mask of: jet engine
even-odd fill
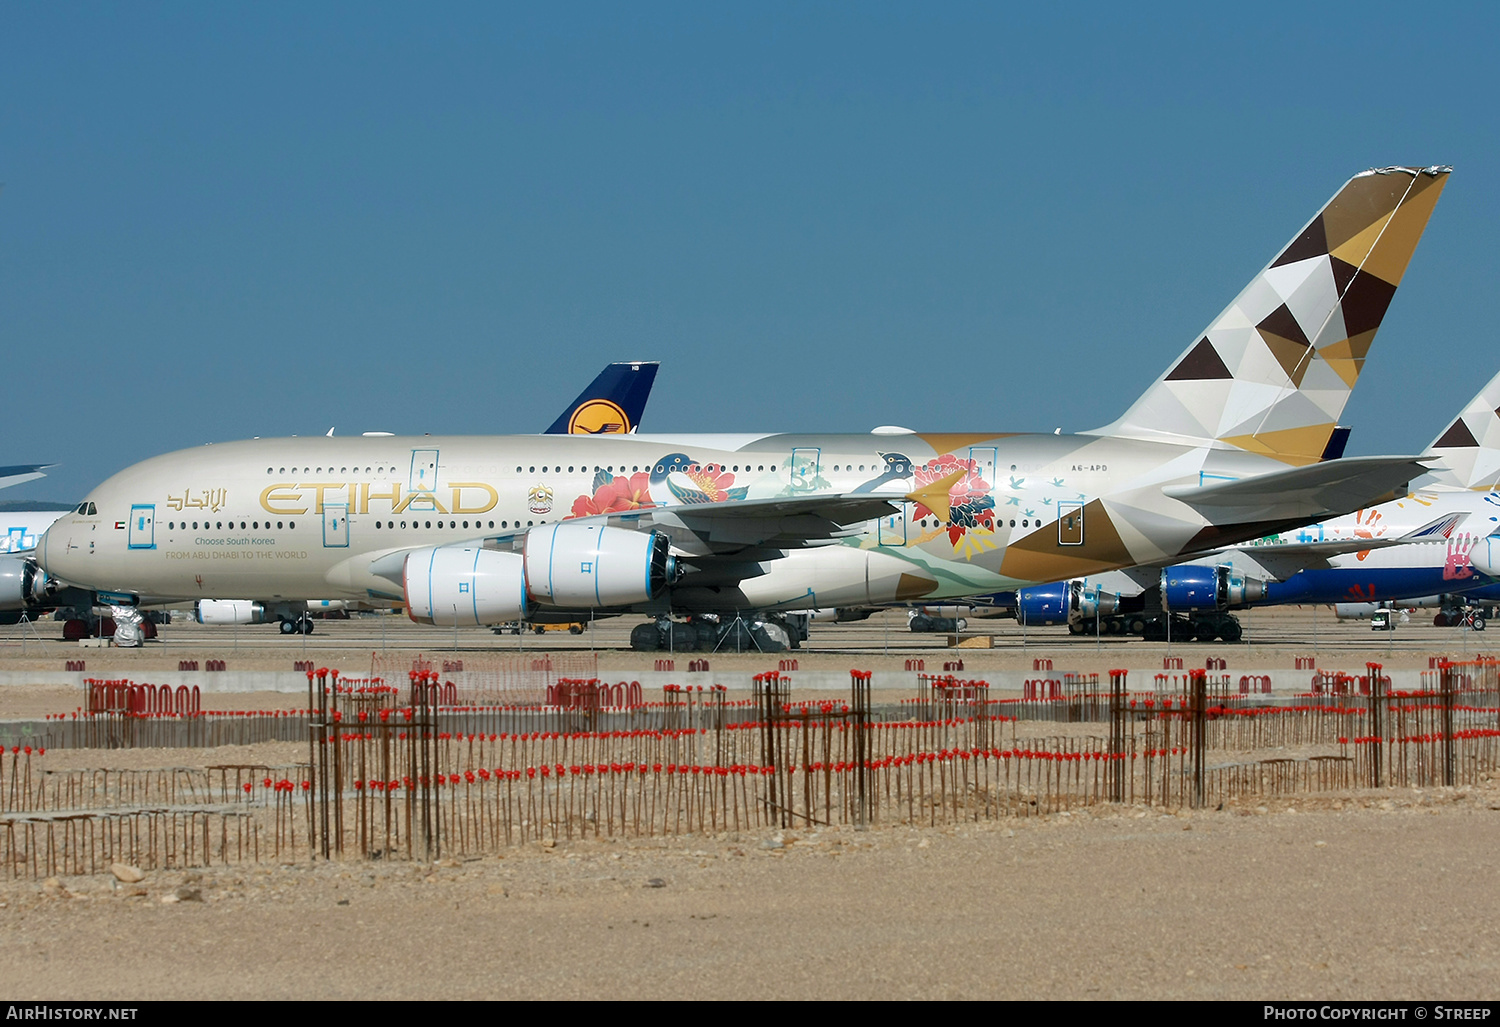
[[[549,605],[585,609],[626,605],[653,599],[669,583],[675,570],[666,535],[640,532],[594,524],[565,522],[531,529],[526,533],[524,553],[526,582],[529,595]]]
[[[1025,626],[1042,626],[1067,624],[1069,611],[1069,582],[1055,582],[1047,584],[1019,589],[1017,597],[1017,619]]]
[[[195,605],[194,618],[198,623],[206,625],[259,624],[265,623],[265,611],[262,604],[247,600],[198,600]]]
[[[522,619],[528,608],[526,590],[524,559],[520,553],[498,551],[472,546],[449,546],[418,549],[408,554],[403,567],[403,592],[408,615],[414,622],[444,626],[476,626],[497,624]]]
[[[407,554],[403,570],[403,590],[409,617],[414,621],[443,626],[482,626],[524,619],[534,604],[580,610],[625,606],[653,599],[671,582],[676,568],[667,536],[599,525],[562,523],[534,528],[525,534],[522,552],[490,550],[474,546],[427,547]]]
[[[39,607],[46,597],[48,577],[28,555],[18,553],[0,555],[0,611],[22,611]]]
[[[1020,590],[1017,599],[1017,618],[1024,624],[1029,626],[1087,622],[1114,614],[1119,606],[1119,595],[1089,585],[1085,579],[1073,579],[1065,582],[1056,582]]]
[[[1162,570],[1160,580],[1163,608],[1168,611],[1184,613],[1205,610],[1221,610],[1239,607],[1263,599],[1265,594],[1265,582],[1236,572],[1231,566],[1178,565]]]
[[[1118,611],[1120,596],[1115,593],[1104,591],[1096,586],[1089,586],[1085,580],[1074,580],[1069,582],[1070,611],[1080,621],[1085,622],[1112,615]]]
[[[1470,562],[1474,569],[1485,576],[1492,578],[1500,577],[1500,536],[1492,535],[1479,539],[1468,552]]]

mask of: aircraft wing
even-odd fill
[[[1446,538],[1468,517],[1467,512],[1456,512],[1441,516],[1403,535],[1331,539],[1301,542],[1279,540],[1225,547],[1191,556],[1190,562],[1198,563],[1215,559],[1234,560],[1236,564],[1254,564],[1239,569],[1258,573],[1280,582],[1303,570],[1326,568],[1333,557],[1402,545],[1434,538]],[[1190,561],[1181,558],[1126,570],[1143,572],[1139,579],[1144,586],[1153,583],[1159,570],[1173,564]]]
[[[1252,512],[1248,516],[1274,519],[1307,517],[1311,520],[1340,515],[1402,495],[1407,482],[1424,473],[1430,460],[1419,457],[1349,457],[1236,480],[1199,485],[1167,486],[1162,494],[1213,515],[1229,509]]]
[[[901,497],[879,497],[867,494],[840,494],[802,497],[782,497],[711,504],[656,507],[597,515],[613,525],[641,530],[655,530],[667,534],[675,546],[690,556],[743,555],[746,550],[785,550],[825,544],[857,530],[858,524],[895,513]]]
[[[856,530],[861,523],[896,512],[900,497],[879,498],[865,493],[744,500],[713,504],[648,507],[571,519],[580,523],[604,523],[631,530],[663,532],[694,565],[713,563],[719,576],[731,580],[761,572],[754,567],[759,561],[780,558],[785,550],[826,544]],[[370,577],[400,585],[406,554],[419,547],[403,547],[354,557],[329,575],[331,582],[346,587],[372,588]],[[481,541],[487,548],[508,549],[518,545],[528,529],[523,528],[450,543],[461,546]]]
[[[47,464],[40,465],[26,465],[0,466],[0,488],[4,488],[41,478],[45,476],[44,471],[57,465]]]

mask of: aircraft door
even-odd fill
[[[1058,502],[1058,545],[1082,545],[1084,541],[1084,508],[1082,503],[1074,502]]]
[[[992,489],[997,483],[996,469],[997,463],[997,449],[993,447],[971,447],[969,451],[969,458],[973,469]]]
[[[877,520],[877,538],[879,546],[894,547],[906,546],[907,539],[907,526],[912,506],[911,502],[901,502],[899,511]]]
[[[134,504],[131,508],[130,519],[127,526],[127,544],[129,549],[154,549],[154,504],[148,505]]]
[[[349,546],[349,535],[346,505],[333,505],[325,504],[323,510],[323,539],[325,548],[344,548]]]
[[[789,481],[793,494],[810,492],[819,487],[820,478],[820,448],[798,448],[792,450],[789,466]]]
[[[435,449],[413,449],[408,489],[412,492],[423,493],[434,493],[437,489],[439,451]]]

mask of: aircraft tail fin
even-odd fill
[[[1486,489],[1495,487],[1500,480],[1500,374],[1496,374],[1463,409],[1453,423],[1433,440],[1423,455],[1441,458],[1442,466],[1423,477],[1421,484],[1434,484],[1467,489]]]
[[[553,423],[547,430],[546,434],[627,434],[636,432],[659,367],[659,361],[632,361],[609,364]]]
[[[1450,172],[1450,167],[1390,167],[1362,173],[1349,180],[1313,219],[1119,420],[1096,433],[1175,442],[1219,442],[1301,467],[1322,459],[1377,331]]]

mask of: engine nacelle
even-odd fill
[[[1258,579],[1247,577],[1229,566],[1179,565],[1163,569],[1160,580],[1163,609],[1169,612],[1190,612],[1206,610],[1222,610],[1237,607],[1264,599],[1265,583]]]
[[[1016,617],[1024,626],[1038,626],[1059,625],[1068,623],[1070,602],[1069,583],[1064,581],[1019,589],[1017,596]]]
[[[1485,576],[1493,578],[1500,577],[1500,537],[1493,535],[1478,539],[1469,551],[1469,560],[1474,569]]]
[[[265,611],[262,604],[247,600],[200,600],[195,603],[194,618],[198,623],[208,625],[260,624],[265,622]]]
[[[564,522],[532,528],[525,535],[524,559],[527,590],[532,597],[553,606],[587,609],[628,605],[654,599],[670,582],[675,570],[668,538],[663,534],[639,532],[597,524]]]
[[[408,554],[403,567],[403,592],[408,615],[414,622],[443,626],[486,626],[524,619],[528,608],[524,560],[520,553],[496,551],[475,546],[444,546],[419,549]]]
[[[1017,596],[1016,617],[1025,625],[1055,625],[1093,621],[1099,617],[1111,615],[1118,611],[1120,596],[1090,585],[1082,578],[1021,589]]]
[[[27,553],[0,554],[0,611],[22,611],[36,608],[44,604],[47,597],[49,577]]]

